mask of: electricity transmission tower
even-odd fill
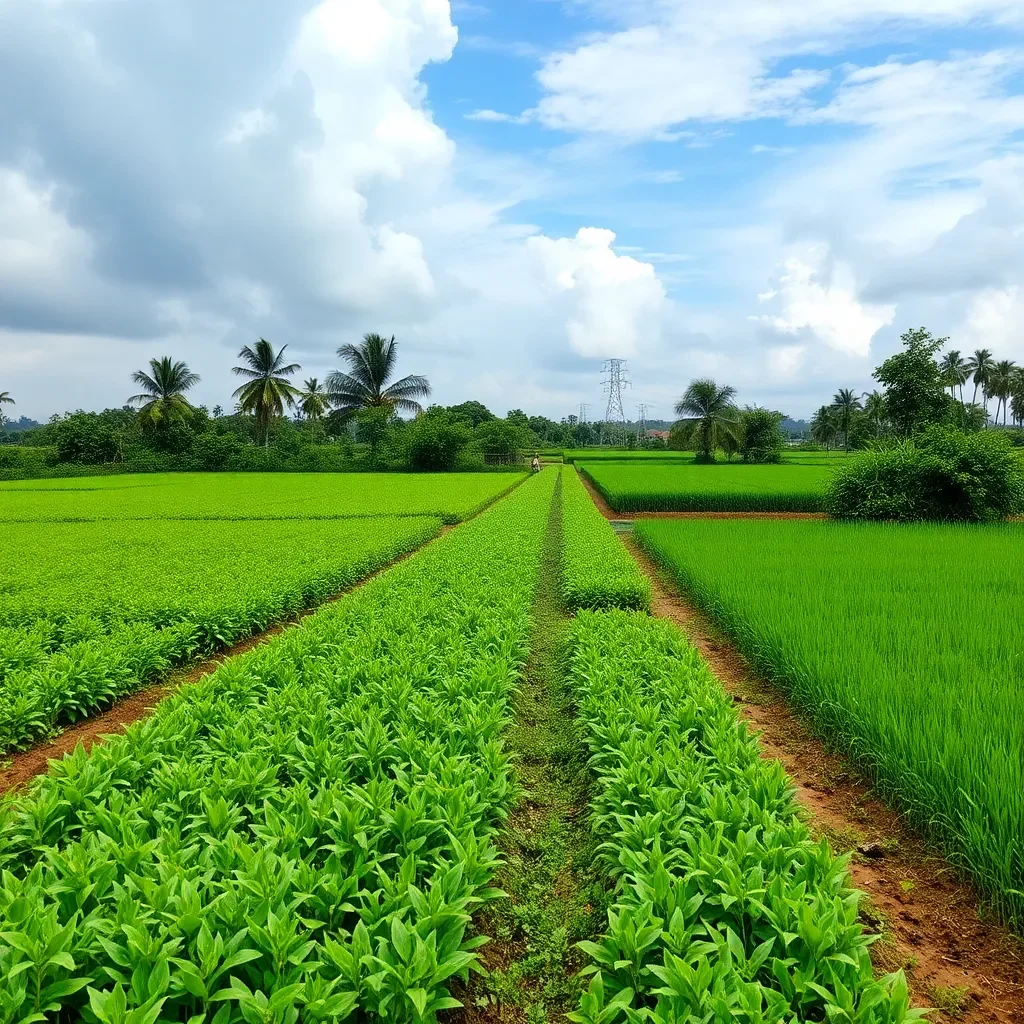
[[[646,421],[647,405],[641,402],[638,406],[637,442],[642,441],[646,435]]]
[[[602,382],[605,393],[608,397],[605,420],[609,422],[624,424],[626,419],[623,406],[622,393],[623,389],[629,386],[626,367],[626,359],[607,359],[602,368],[607,377]]]
[[[590,406],[586,403],[580,403],[579,419],[578,422],[583,425],[588,422],[587,417],[587,413]]]

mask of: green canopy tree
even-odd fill
[[[983,401],[987,404],[988,396],[986,388],[987,377],[994,364],[993,354],[987,349],[977,349],[968,360],[965,366],[965,372],[968,378],[973,379],[974,391],[971,405],[977,404],[977,394],[980,386],[983,396]]]
[[[254,347],[245,346],[238,352],[245,365],[233,366],[232,373],[246,378],[246,382],[234,391],[232,397],[237,398],[240,410],[253,415],[256,421],[257,437],[262,436],[265,448],[269,446],[270,429],[274,419],[283,415],[285,407],[293,407],[302,392],[285,378],[301,369],[300,364],[284,364],[286,345],[276,352],[269,341],[260,338]]]
[[[925,327],[908,330],[900,337],[904,349],[885,360],[872,374],[884,387],[887,418],[896,436],[909,436],[929,426],[947,421],[950,401],[941,371],[934,356],[948,342],[947,338],[934,338]]]
[[[329,398],[325,386],[316,378],[310,378],[304,382],[304,386],[299,396],[298,407],[302,415],[310,424],[310,434],[314,434],[318,423],[322,420],[329,410]]]
[[[199,375],[191,371],[184,361],[173,361],[169,356],[149,361],[150,373],[138,369],[132,375],[132,381],[142,388],[142,392],[129,398],[128,404],[140,406],[137,419],[142,427],[159,427],[187,421],[194,415],[195,411],[184,394],[201,381]]]
[[[861,401],[851,389],[842,388],[837,391],[833,399],[833,407],[836,411],[838,417],[839,427],[842,433],[845,452],[849,452],[851,425],[855,416],[862,411]]]
[[[732,386],[719,386],[713,379],[700,379],[692,382],[675,407],[676,414],[684,418],[682,433],[694,447],[699,462],[713,462],[716,450],[721,447],[725,435],[735,436],[738,430],[740,417],[734,402],[736,391]]]

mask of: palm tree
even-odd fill
[[[854,415],[862,409],[860,400],[851,389],[843,389],[838,390],[833,399],[833,407],[838,414],[839,424],[843,434],[845,451],[849,453],[849,437],[851,422]]]
[[[10,397],[10,393],[6,391],[0,393],[0,404],[16,404],[13,398]]]
[[[960,388],[960,401],[963,406],[963,399],[962,388],[968,377],[968,363],[963,360],[958,350],[951,350],[943,356],[939,364],[945,386],[950,387],[951,397],[956,398],[956,389]]]
[[[883,393],[877,390],[866,392],[860,396],[864,399],[863,410],[866,418],[874,429],[876,435],[882,434],[886,428],[887,418],[885,400]]]
[[[990,396],[997,399],[995,422],[998,426],[1000,409],[1003,409],[1003,422],[1006,423],[1007,402],[1011,395],[1017,368],[1014,362],[1010,360],[1002,360],[994,364],[986,379]]]
[[[703,462],[714,462],[714,452],[721,446],[724,435],[736,433],[739,423],[739,414],[733,402],[736,392],[734,388],[729,386],[720,387],[712,379],[701,379],[692,382],[675,407],[676,414],[686,418],[689,443],[693,444],[697,453],[697,460]]]
[[[393,335],[389,341],[377,333],[367,333],[359,345],[347,344],[337,349],[337,355],[346,360],[349,366],[349,372],[337,370],[331,372],[326,379],[328,395],[337,415],[346,418],[364,408],[382,408],[414,413],[422,413],[422,407],[416,399],[429,396],[431,389],[426,377],[411,374],[389,385],[397,360],[397,346]]]
[[[272,344],[261,337],[253,348],[244,345],[238,355],[247,365],[233,367],[233,373],[248,378],[246,382],[233,392],[232,397],[238,398],[241,411],[255,415],[258,436],[262,434],[266,448],[269,444],[269,431],[274,418],[283,415],[285,405],[291,408],[302,392],[284,378],[301,369],[299,364],[284,364],[284,355],[287,344],[275,353]]]
[[[172,361],[170,357],[149,360],[150,373],[140,370],[132,373],[132,380],[143,389],[142,393],[132,396],[128,401],[129,405],[141,405],[137,418],[143,426],[157,427],[187,420],[193,415],[194,410],[184,394],[200,381],[199,375],[191,371],[184,361]]]
[[[1013,379],[1011,396],[1013,421],[1017,425],[1024,426],[1024,367],[1019,367],[1016,371]]]
[[[986,378],[993,364],[992,354],[990,350],[984,349],[979,349],[969,358],[965,366],[965,373],[974,380],[974,391],[971,405],[976,404],[978,388],[981,387],[984,400],[987,405],[988,395],[986,389]]]
[[[315,378],[310,378],[304,382],[304,389],[300,394],[298,406],[302,414],[311,424],[311,436],[315,430],[316,424],[326,415],[329,405],[328,397],[324,386]]]
[[[821,406],[811,420],[811,435],[813,440],[824,447],[828,451],[839,429],[838,413],[835,406]]]

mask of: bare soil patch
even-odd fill
[[[835,850],[851,854],[850,870],[855,885],[869,896],[862,911],[867,927],[883,937],[873,948],[873,959],[881,972],[905,969],[915,1006],[950,1007],[931,1014],[932,1021],[977,1024],[1022,1024],[1024,1020],[1024,943],[993,918],[977,890],[891,808],[881,801],[851,762],[815,738],[810,723],[792,710],[776,687],[756,675],[728,639],[662,573],[655,563],[630,538],[624,541],[653,582],[652,613],[679,624],[732,696],[742,716],[759,735],[764,757],[780,760],[796,787],[798,798],[816,834],[827,836]]]

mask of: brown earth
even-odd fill
[[[883,937],[873,948],[873,958],[880,971],[906,970],[914,1005],[960,1007],[950,1012],[936,1011],[928,1018],[936,1022],[957,1021],[972,1024],[1024,1024],[1024,942],[996,921],[971,883],[872,792],[870,784],[844,756],[831,751],[813,735],[811,725],[792,710],[777,689],[754,673],[739,653],[706,616],[685,598],[639,547],[628,538],[625,542],[650,578],[653,590],[652,613],[677,623],[702,654],[759,737],[765,757],[779,759],[796,787],[796,796],[816,834],[827,836],[835,850],[852,854],[850,869],[855,886],[867,894],[863,915],[869,928]]]
[[[584,473],[577,473],[599,509],[605,517],[612,520],[665,519],[795,519],[820,520],[829,518],[825,513],[807,512],[691,512],[670,511],[662,512],[642,512],[638,513],[616,512]]]
[[[285,630],[296,626],[307,616],[364,586],[379,575],[425,548],[457,527],[453,525],[441,526],[438,535],[416,549],[405,553],[361,581],[287,620],[280,621],[202,661],[176,669],[159,682],[121,698],[105,710],[64,728],[62,732],[25,750],[10,753],[0,769],[0,793],[20,787],[48,769],[50,762],[74,751],[80,743],[87,751],[107,737],[121,733],[125,727],[150,715],[158,703],[182,686],[196,682],[217,669],[228,659],[244,653],[271,640]]]

